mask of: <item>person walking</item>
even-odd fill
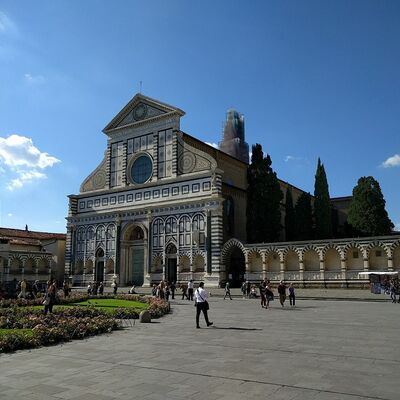
[[[286,287],[283,281],[280,281],[280,284],[278,286],[278,292],[280,300],[280,303],[282,307],[284,307],[284,303],[286,299]]]
[[[246,281],[243,281],[242,285],[241,286],[241,290],[243,298],[247,297],[246,296],[246,290],[247,284],[246,286]]]
[[[70,289],[67,281],[65,279],[63,283],[63,288],[64,296],[66,299],[69,295]]]
[[[295,291],[293,283],[290,283],[289,288],[289,296],[290,306],[295,307]]]
[[[99,295],[103,295],[104,291],[104,283],[101,281],[99,285],[98,291]]]
[[[113,289],[113,294],[115,295],[117,294],[118,286],[116,279],[114,278],[112,282],[111,286]]]
[[[174,300],[175,296],[176,285],[175,282],[172,282],[170,286],[171,295],[171,299]]]
[[[194,301],[193,300],[193,296],[194,288],[193,279],[190,279],[190,280],[188,284],[188,300]]]
[[[53,280],[49,280],[47,284],[47,287],[44,301],[43,303],[45,307],[44,308],[44,314],[51,313],[53,312],[53,306],[55,302],[56,298],[56,292],[57,290],[55,282]]]
[[[264,308],[266,307],[266,281],[264,280],[262,281],[261,282],[259,287],[261,302],[261,307]]]
[[[224,301],[228,295],[231,301],[232,299],[230,291],[230,287],[229,282],[226,282],[225,287],[225,292]]]
[[[266,307],[264,308],[268,309],[269,307],[269,303],[274,300],[274,294],[272,290],[271,286],[267,281],[266,290],[265,288],[266,298]]]
[[[247,280],[246,283],[246,297],[249,298],[250,298],[251,289],[251,285],[250,281]]]
[[[18,296],[20,298],[21,298],[25,299],[26,297],[27,283],[26,279],[23,279],[20,284],[20,292]]]
[[[187,301],[188,299],[189,301],[189,298],[187,294],[187,287],[186,285],[182,283],[180,286],[182,297],[181,299],[184,300],[186,296]]]
[[[198,329],[200,328],[199,321],[200,313],[203,312],[204,318],[208,327],[214,324],[213,323],[209,321],[208,316],[209,304],[207,300],[208,296],[206,291],[204,289],[204,282],[200,282],[199,286],[195,293],[196,316],[196,328]]]

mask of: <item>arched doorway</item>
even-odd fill
[[[240,287],[245,277],[245,258],[243,253],[241,249],[236,246],[234,246],[231,251],[229,255],[227,255],[226,260],[226,268],[227,274],[226,278],[230,283],[231,287]]]
[[[95,277],[95,281],[100,282],[104,281],[104,250],[101,248],[99,248],[96,253],[96,258]]]
[[[166,280],[169,282],[176,282],[177,280],[177,249],[174,243],[169,243],[166,248],[166,270],[165,272],[166,276]]]
[[[141,227],[137,226],[131,231],[130,235],[129,240],[133,242],[131,247],[132,251],[132,265],[132,273],[129,282],[136,286],[142,286],[144,281],[144,233]]]

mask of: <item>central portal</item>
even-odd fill
[[[167,246],[166,251],[166,280],[171,283],[177,281],[177,249],[175,245],[176,244],[171,243]]]

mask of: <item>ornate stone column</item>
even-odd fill
[[[393,258],[388,258],[387,263],[388,261],[388,271],[391,272],[394,270],[393,265]]]
[[[320,270],[320,278],[321,280],[325,280],[325,262],[324,258],[320,258],[319,262]]]
[[[267,266],[266,255],[263,251],[263,253],[261,253],[262,259],[262,279],[265,280],[267,276]]]
[[[343,280],[346,280],[347,261],[345,258],[343,258],[340,260],[341,264],[341,276]]]
[[[285,261],[286,260],[282,259],[280,261],[280,280],[285,280],[285,270],[286,268]]]
[[[304,261],[302,257],[302,254],[301,257],[299,259],[299,271],[300,279],[303,283],[304,286]]]

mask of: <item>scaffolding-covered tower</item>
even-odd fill
[[[233,109],[227,110],[225,125],[224,123],[223,138],[219,145],[219,149],[228,154],[248,164],[249,162],[249,145],[245,142],[244,123],[244,116]]]

